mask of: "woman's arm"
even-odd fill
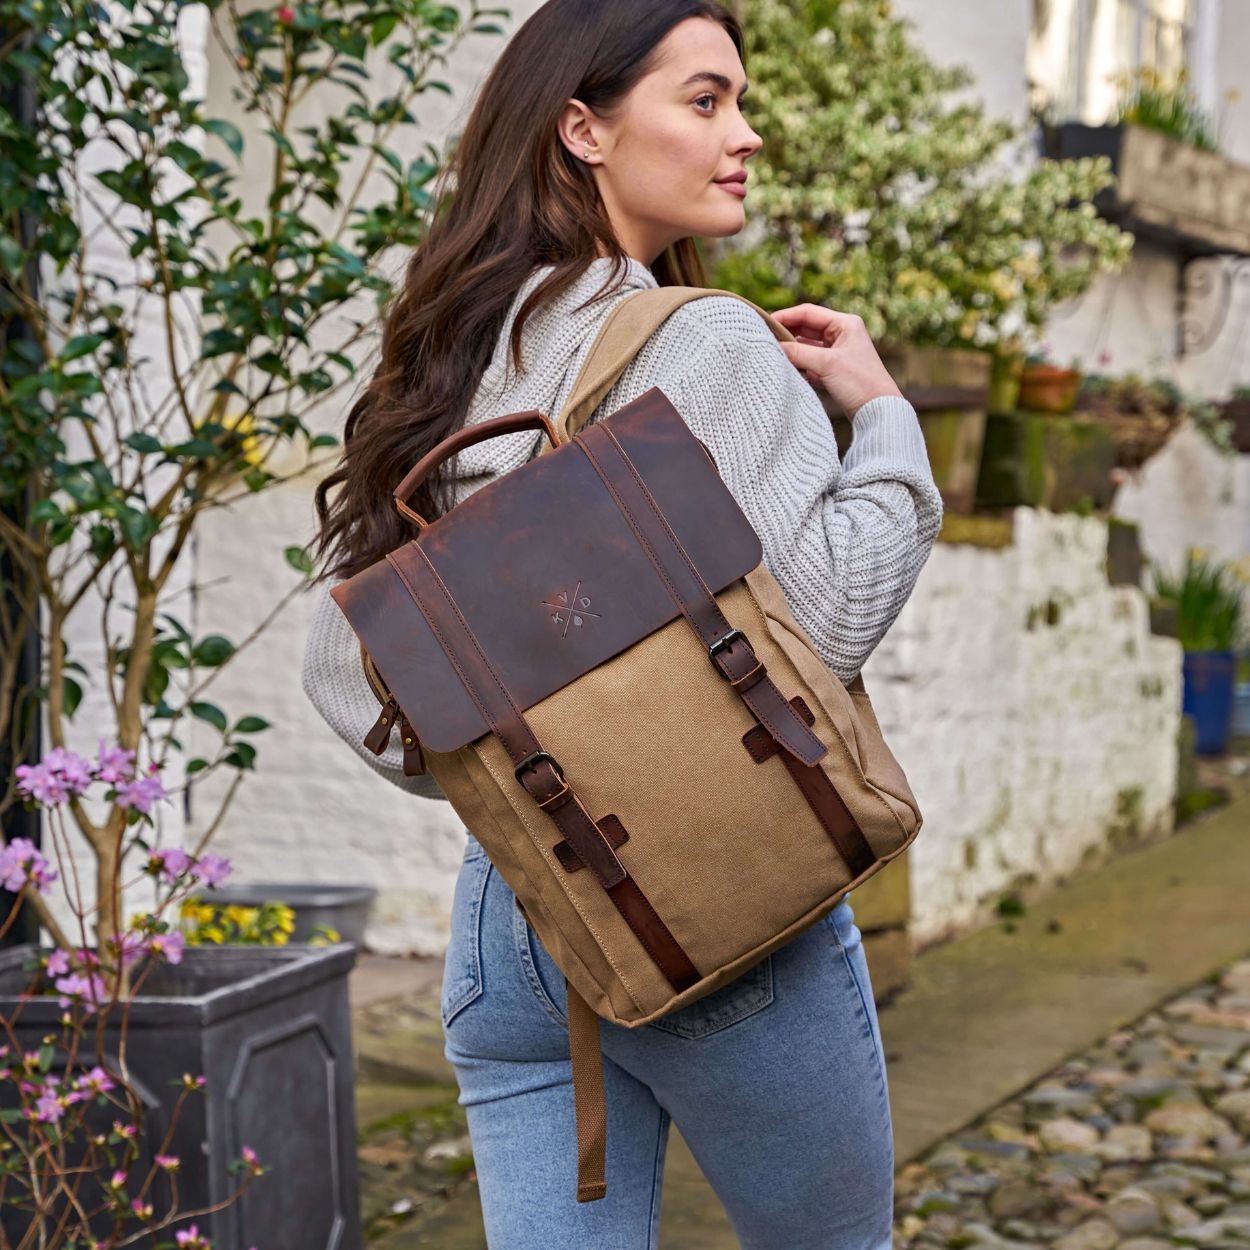
[[[729,489],[761,537],[765,564],[777,579],[797,619],[825,661],[845,684],[852,680],[903,607],[936,539],[943,512],[915,409],[898,395],[879,395],[862,404],[852,417],[853,440],[841,463],[830,421],[816,393],[781,349],[760,317],[740,301],[710,297],[689,303],[665,323],[669,340],[683,340],[684,365],[665,390],[697,436],[708,446]]]
[[[363,673],[359,640],[328,591],[337,582],[329,578],[320,584],[304,651],[301,678],[304,691],[324,720],[373,770],[400,789],[420,797],[445,801],[446,796],[431,775],[406,776],[403,771],[403,750],[396,732],[382,755],[376,755],[363,744],[363,738],[376,721],[382,707]]]

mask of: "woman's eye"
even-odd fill
[[[715,96],[709,93],[697,98],[694,102],[697,106],[706,100],[711,105],[715,105]]]

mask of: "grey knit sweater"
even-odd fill
[[[653,386],[660,387],[711,452],[727,486],[761,537],[764,565],[774,574],[799,622],[835,675],[849,684],[902,608],[936,539],[943,513],[916,413],[910,404],[894,396],[871,399],[853,415],[851,446],[840,462],[829,419],[811,386],[785,357],[762,318],[737,299],[708,297],[687,303],[671,315],[627,368],[591,418],[606,416]],[[466,418],[471,423],[515,411],[536,409],[555,416],[567,398],[598,328],[617,301],[633,291],[659,285],[649,268],[631,258],[620,290],[579,310],[613,272],[610,259],[596,260],[564,295],[533,313],[523,329],[521,374],[512,369],[507,346],[513,315],[547,270],[536,270],[516,297]],[[361,670],[358,641],[329,593],[330,579],[320,585],[303,657],[302,686],[319,713],[370,767],[404,791],[429,798],[445,798],[431,777],[405,778],[397,739],[378,757],[361,743],[380,707]],[[543,434],[523,431],[487,440],[459,453],[455,502],[538,453]]]

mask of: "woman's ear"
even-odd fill
[[[558,121],[558,130],[561,141],[575,159],[588,165],[596,164],[602,157],[595,134],[595,119],[593,114],[582,102],[571,98],[566,102]]]

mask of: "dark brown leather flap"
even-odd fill
[[[485,485],[422,531],[419,540],[489,660],[523,711],[672,620],[680,612],[582,449],[568,443]],[[712,592],[720,591],[758,565],[763,557],[759,538],[720,477],[708,454],[660,389],[654,388],[604,420],[612,429]],[[330,590],[424,743],[439,752],[451,751],[487,733],[489,726],[392,563],[382,560]],[[391,555],[402,566],[414,557],[409,544]]]

